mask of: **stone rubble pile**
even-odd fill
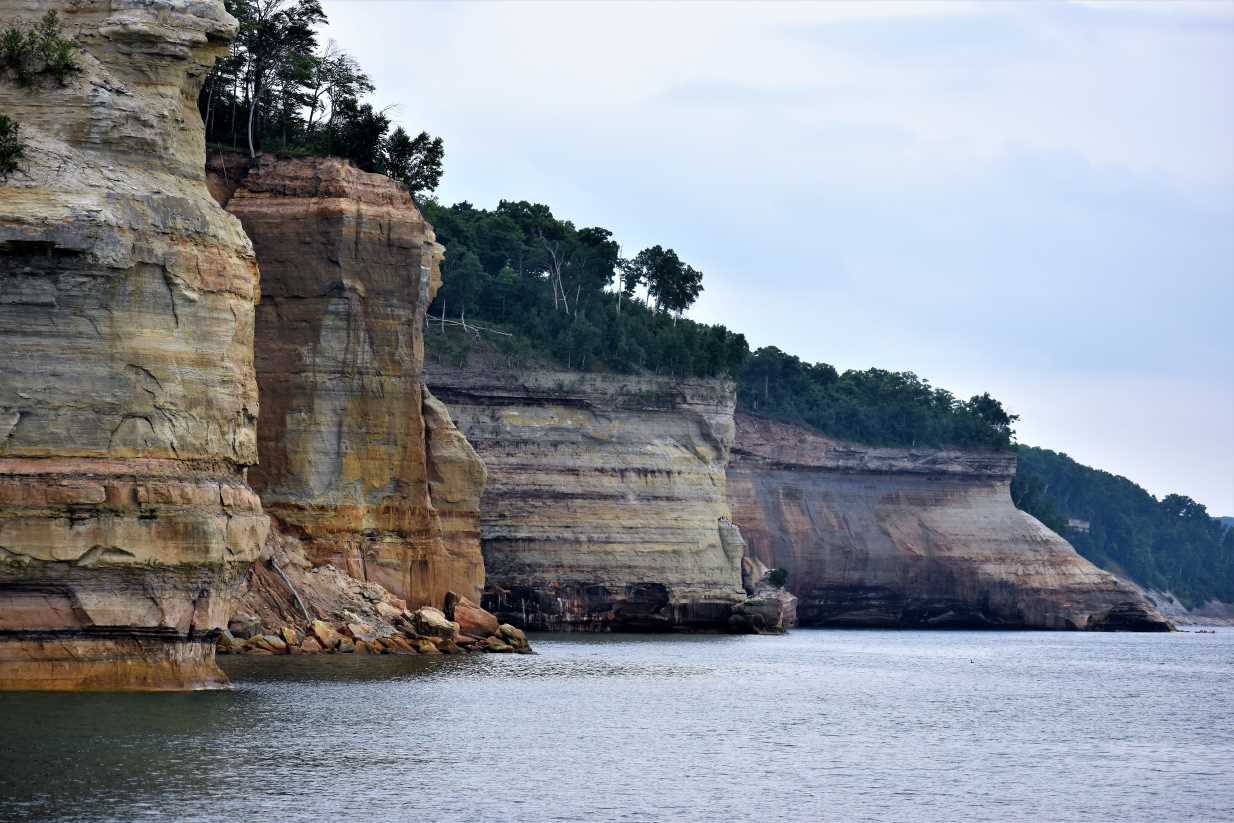
[[[257,619],[238,614],[220,636],[217,645],[217,653],[261,656],[285,654],[294,655],[339,653],[411,655],[416,654],[517,653],[532,654],[524,632],[508,624],[498,624],[493,616],[465,598],[454,595],[456,620],[450,620],[442,610],[424,606],[413,611],[381,600],[374,605],[380,619],[366,621],[346,610],[336,624],[318,618],[302,626],[281,626],[272,632]]]

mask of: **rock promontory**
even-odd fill
[[[635,630],[718,629],[726,627],[734,605],[745,597],[741,583],[742,542],[729,520],[725,473],[733,432],[734,389],[727,381],[596,374],[535,369],[460,368],[430,362],[426,377],[433,393],[448,405],[459,427],[487,465],[489,479],[482,498],[480,524],[487,578],[483,605],[503,621],[525,628],[561,630]]]
[[[365,173],[342,159],[261,157],[252,162],[221,156],[211,159],[211,188],[251,237],[262,274],[262,299],[256,315],[255,356],[262,411],[257,428],[260,464],[250,472],[251,482],[280,528],[298,536],[311,563],[331,563],[361,581],[376,583],[412,606],[441,607],[448,591],[479,602],[485,574],[479,539],[478,513],[485,467],[454,426],[448,412],[423,386],[423,319],[440,283],[441,246],[404,187],[384,175]]]
[[[739,414],[727,487],[734,518],[746,540],[751,559],[787,571],[787,586],[798,598],[798,620],[808,626],[969,627],[1165,631],[1171,626],[1134,587],[1091,564],[1055,533],[1013,506],[1008,488],[1015,471],[1015,456],[1011,452],[878,448],[837,441],[794,426]]]
[[[106,2],[0,0],[0,25],[31,25],[48,10],[58,11],[63,34],[73,42],[77,68],[60,77],[36,75],[25,88],[8,69],[0,73],[0,110],[18,123],[26,153],[0,188],[0,689],[179,689],[217,686],[226,681],[214,662],[215,637],[226,626],[229,594],[265,539],[267,519],[245,480],[245,467],[255,463],[258,395],[253,366],[253,321],[259,279],[252,248],[239,223],[212,200],[205,187],[203,131],[195,100],[205,74],[237,29],[221,1],[113,0]]]

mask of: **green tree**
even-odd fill
[[[20,125],[16,121],[0,112],[0,181],[5,181],[13,173],[18,170],[26,148],[20,136]]]
[[[1064,454],[1020,445],[1017,451],[1018,467],[1012,486],[1015,505],[1033,514],[1072,543],[1076,550],[1100,566],[1128,575],[1141,586],[1170,592],[1186,605],[1196,605],[1213,598],[1234,603],[1234,544],[1218,520],[1209,516],[1204,506],[1184,495],[1170,494],[1159,501],[1128,479],[1079,464]],[[1059,514],[1053,523],[1038,513],[1044,509]],[[1087,527],[1070,528],[1068,521],[1087,523]]]
[[[626,262],[621,268],[628,297],[639,283],[646,285],[650,297],[654,299],[657,308],[679,315],[691,306],[702,291],[702,273],[682,261],[675,251],[656,245],[641,251],[630,261]]]
[[[31,28],[23,32],[19,22],[0,33],[0,69],[11,70],[21,86],[31,87],[39,75],[50,75],[63,86],[69,74],[79,69],[76,46],[71,39],[63,36],[57,11],[48,10]]]
[[[441,137],[432,137],[426,132],[421,132],[413,139],[401,127],[397,127],[386,142],[383,170],[387,175],[404,183],[413,196],[425,192],[435,192],[443,173],[444,143]]]
[[[289,66],[312,55],[316,48],[315,25],[326,22],[326,16],[318,0],[233,0],[231,9],[241,24],[237,38],[248,57],[246,84],[249,89],[247,136],[250,157],[255,157],[259,140],[255,138],[258,108],[272,81],[289,71]]]

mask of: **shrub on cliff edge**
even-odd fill
[[[0,181],[7,180],[8,176],[18,169],[20,159],[24,157],[24,146],[20,137],[20,125],[10,117],[0,113]]]
[[[24,32],[16,25],[11,26],[0,35],[0,67],[13,72],[19,84],[24,87],[31,87],[38,76],[50,73],[62,86],[66,81],[68,74],[79,69],[76,57],[76,47],[72,40],[63,36],[57,13],[50,9],[32,28]]]

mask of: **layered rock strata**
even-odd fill
[[[537,371],[516,374],[495,369],[458,369],[430,363],[427,384],[451,409],[459,427],[486,464],[490,476],[481,503],[481,530],[488,583],[482,604],[501,620],[523,627],[558,630],[664,630],[726,627],[732,606],[741,600],[741,542],[728,520],[724,470],[732,438],[733,386],[725,382]]]
[[[264,540],[267,521],[243,474],[256,460],[257,389],[253,371],[253,305],[259,289],[255,258],[240,224],[212,201],[203,182],[203,133],[195,102],[203,76],[237,29],[221,1],[117,0],[98,2],[0,0],[0,24],[33,23],[47,8],[59,11],[64,33],[76,43],[79,69],[60,82],[38,75],[32,88],[20,88],[11,72],[0,74],[0,110],[18,122],[26,150],[19,170],[0,183],[0,567],[0,689],[178,689],[217,686],[226,681],[214,662],[214,639],[226,624],[228,596]]]
[[[477,511],[485,477],[483,465],[453,425],[447,410],[422,387],[423,326],[426,310],[440,284],[441,246],[404,188],[385,176],[362,172],[343,160],[318,158],[278,159],[266,156],[245,169],[212,162],[212,188],[250,235],[262,270],[263,294],[256,321],[256,364],[262,407],[258,428],[259,465],[250,476],[268,511],[303,540],[311,562],[335,564],[360,580],[377,583],[414,606],[441,606],[449,590],[478,601],[484,580]]]
[[[733,459],[728,471],[728,492],[735,522],[741,529],[753,560],[788,571],[788,587],[798,598],[799,621],[806,626],[985,627],[1168,631],[1170,625],[1134,588],[1080,557],[1069,544],[1012,504],[1008,488],[1016,467],[1014,454],[1001,452],[874,448],[840,442],[791,426],[738,414]]]

